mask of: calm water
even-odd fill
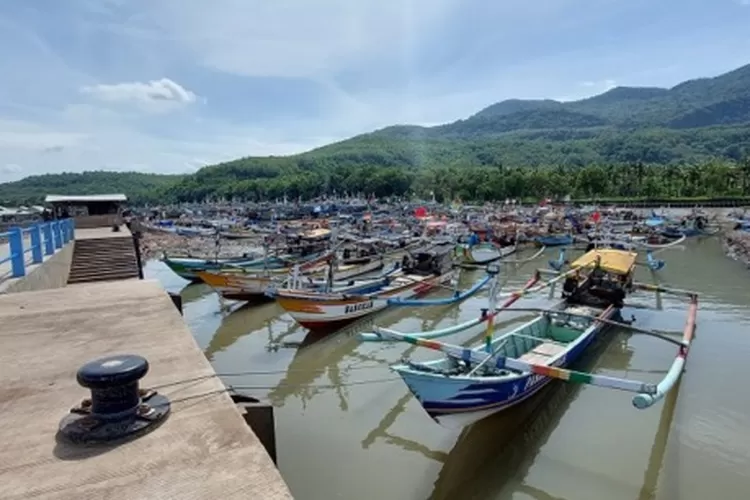
[[[321,339],[313,338],[273,304],[251,307],[221,301],[204,285],[188,286],[159,262],[148,264],[147,277],[158,278],[169,291],[182,291],[185,318],[202,349],[226,384],[276,405],[279,466],[295,497],[303,500],[440,499],[587,500],[666,500],[747,499],[750,484],[750,400],[743,368],[750,355],[750,271],[724,257],[717,239],[690,242],[685,249],[662,252],[668,266],[658,274],[663,284],[701,291],[697,337],[679,390],[648,411],[632,408],[629,393],[556,383],[525,404],[485,420],[461,432],[447,430],[432,422],[386,366],[405,356],[423,360],[436,354],[400,344],[360,343],[353,334],[367,328],[367,322]],[[657,382],[676,355],[674,346],[649,337],[616,332],[603,339],[577,367],[598,373]],[[402,331],[435,329],[471,319],[488,303],[484,293],[457,306],[400,309],[384,312],[369,322]],[[681,301],[664,297],[661,312],[636,308],[623,311],[642,327],[681,332],[687,307]],[[551,251],[534,263],[505,268],[503,291],[518,289],[536,267],[542,267],[557,254]],[[519,313],[502,313],[503,323],[509,326],[530,318]],[[632,303],[656,305],[654,294],[634,295]],[[461,277],[461,285],[468,288],[481,274],[469,271]],[[549,303],[545,296],[525,301],[532,307]],[[653,281],[646,270],[639,277],[640,281]],[[252,371],[256,374],[233,376],[229,374]]]

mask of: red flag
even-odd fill
[[[600,220],[600,213],[597,211],[595,211],[592,216],[593,221],[597,224]]]

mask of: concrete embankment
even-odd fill
[[[750,232],[744,231],[733,231],[728,233],[724,240],[724,247],[728,256],[734,259],[744,263],[750,267]]]

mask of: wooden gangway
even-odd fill
[[[51,290],[0,295],[0,344],[0,444],[0,498],[7,500],[32,499],[203,499],[256,499],[271,500],[291,498],[288,488],[261,443],[243,419],[162,287],[155,281],[125,280],[77,285]],[[171,416],[150,434],[118,445],[83,446],[70,444],[57,437],[59,421],[89,393],[75,381],[78,367],[93,359],[115,354],[137,354],[149,360],[150,370],[140,382],[142,389],[202,377],[200,381],[157,389],[171,400]]]

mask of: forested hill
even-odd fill
[[[133,182],[133,187],[118,189],[139,200],[166,201],[186,201],[213,198],[273,199],[284,196],[309,198],[327,192],[372,192],[378,195],[434,192],[440,197],[458,196],[470,199],[556,195],[591,196],[683,196],[740,194],[750,183],[750,87],[750,64],[720,76],[687,81],[670,89],[618,87],[597,96],[573,102],[546,100],[507,100],[492,105],[463,120],[435,127],[393,126],[289,157],[249,157],[205,168],[183,178],[136,177],[144,174],[119,174],[118,182]],[[87,192],[110,192],[119,190],[100,181],[102,173],[87,173],[77,177],[72,174],[41,176],[0,186],[0,204],[37,193],[41,195],[51,191],[75,193],[86,187]]]
[[[27,177],[19,181],[0,184],[0,205],[9,205],[30,204],[41,203],[47,194],[74,195],[105,194],[115,194],[122,193],[127,195],[132,202],[138,203],[158,200],[159,193],[165,189],[180,182],[186,176],[180,175],[165,175],[130,172],[89,171],[81,173],[48,174]]]
[[[421,133],[423,137],[468,139],[494,137],[516,131],[530,131],[564,129],[586,129],[606,127],[619,131],[653,127],[677,130],[724,125],[750,124],[750,64],[736,70],[714,78],[705,78],[687,81],[669,89],[655,88],[617,87],[597,96],[577,101],[565,102],[550,100],[506,100],[487,107],[467,119],[444,125],[430,128],[408,127],[391,127],[375,133],[389,137],[410,136]]]

